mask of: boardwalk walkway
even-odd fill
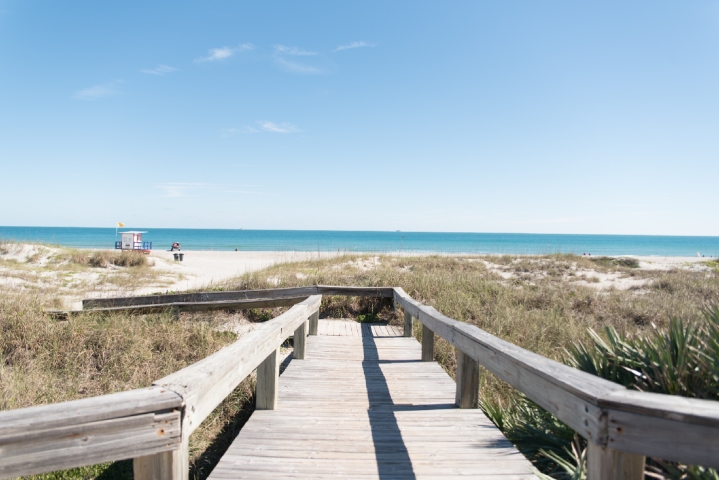
[[[415,339],[401,337],[401,328],[320,319],[318,336],[307,337],[307,359],[292,361],[280,378],[278,410],[255,411],[211,475],[210,479],[279,478],[305,478],[309,479],[342,478],[383,479],[468,478],[535,479],[529,463],[479,410],[455,408],[455,383],[436,362],[420,362],[421,346]]]

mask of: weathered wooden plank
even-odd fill
[[[256,410],[273,410],[277,409],[280,356],[279,347],[267,356],[267,358],[258,366],[257,371],[256,396]]]
[[[258,326],[231,345],[196,363],[155,382],[155,384],[176,392],[182,397],[185,410],[183,425],[183,434],[187,428],[188,434],[195,430],[201,423],[228,394],[272,352],[305,321],[311,312],[317,312],[321,301],[321,296],[312,296],[279,316]]]
[[[422,334],[422,347],[421,360],[424,362],[434,362],[434,337],[435,333],[427,325],[423,325]]]
[[[178,448],[181,436],[180,423],[180,412],[177,410],[165,413],[148,413],[73,425],[29,431],[24,435],[18,434],[14,437],[5,437],[0,443],[0,478],[10,478],[91,464],[118,460],[162,452]]]
[[[151,455],[136,457],[133,460],[133,466],[134,480],[183,480],[189,478],[189,446],[188,439],[184,438],[177,449],[171,451],[158,453]]]
[[[610,409],[608,413],[608,446],[615,450],[649,456],[666,460],[709,467],[719,468],[719,437],[716,426],[711,425],[699,425],[695,423],[687,423],[683,421],[644,415]]]
[[[300,360],[304,360],[306,353],[306,341],[307,323],[305,320],[295,331],[293,337],[293,359]]]
[[[611,448],[599,446],[589,441],[587,449],[587,480],[644,480],[645,456],[618,451]]]
[[[317,294],[317,287],[312,286],[308,287],[301,287],[255,290],[212,292],[201,292],[178,294],[120,297],[84,299],[82,303],[84,309],[115,307],[138,305],[164,304],[182,302],[207,302],[237,300],[268,299],[274,299],[298,297],[306,297]]]
[[[74,427],[78,425],[148,413],[166,411],[180,408],[182,404],[181,398],[173,392],[159,387],[144,388],[90,398],[13,410],[0,411],[0,445],[31,438],[44,436],[45,430],[63,427]]]
[[[318,310],[312,313],[309,317],[309,335],[315,336],[318,335],[319,308]]]
[[[394,298],[394,289],[391,287],[354,287],[318,285],[317,287],[316,293],[320,295],[332,295],[355,296],[371,297],[390,298]]]
[[[412,337],[413,335],[413,321],[414,319],[412,315],[407,311],[405,311],[404,316],[404,329],[403,336],[408,337]]]
[[[68,311],[46,311],[52,318],[63,319],[74,316],[91,313],[102,313],[107,314],[121,312],[132,314],[141,314],[160,313],[168,310],[173,311],[177,315],[182,312],[188,312],[218,310],[242,310],[260,308],[270,308],[291,306],[301,302],[308,297],[291,297],[289,298],[271,299],[215,301],[201,302],[180,302],[159,304],[143,305],[122,306]]]
[[[456,351],[457,373],[456,380],[456,391],[455,402],[458,407],[464,409],[473,409],[478,407],[479,373],[479,367],[477,361],[462,352],[458,348]]]

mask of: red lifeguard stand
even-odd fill
[[[152,248],[152,242],[147,242],[142,240],[142,234],[147,233],[146,231],[127,231],[123,232],[119,232],[121,236],[121,241],[115,241],[115,249],[139,251],[143,253],[149,253]]]

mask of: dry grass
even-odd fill
[[[153,381],[204,358],[237,338],[233,332],[219,331],[218,326],[227,322],[228,314],[194,316],[177,321],[169,314],[138,316],[115,315],[109,316],[84,315],[67,321],[54,321],[43,314],[43,302],[35,296],[24,294],[1,294],[0,300],[0,410],[12,409],[101,395],[150,385]],[[252,410],[254,379],[248,378],[209,417],[191,438],[191,456],[194,478],[206,478],[208,466],[213,464]],[[87,467],[36,477],[49,479],[64,478],[126,478],[131,468],[127,463],[118,463]]]
[[[140,252],[122,251],[118,252],[116,251],[100,250],[96,251],[88,250],[74,250],[65,255],[74,264],[98,268],[106,268],[111,265],[123,267],[133,267],[152,266],[146,255]]]
[[[680,317],[690,322],[702,318],[700,307],[709,302],[719,302],[719,269],[709,268],[704,271],[645,271],[620,263],[563,255],[540,257],[417,257],[355,256],[279,265],[226,282],[220,289],[251,289],[323,284],[403,287],[411,296],[451,317],[473,324],[495,335],[550,358],[559,359],[574,341],[589,343],[588,327],[600,332],[605,325],[631,336],[666,326],[670,317]],[[274,317],[279,311],[252,311],[243,316],[235,314],[194,314],[177,321],[168,315],[94,317],[90,315],[63,322],[50,321],[40,311],[51,302],[52,290],[0,292],[0,409],[15,408],[90,396],[146,386],[154,380],[206,356],[237,338],[226,330],[241,332],[246,324]],[[252,410],[254,379],[248,378],[205,422],[191,438],[193,478],[205,478]],[[395,315],[389,300],[336,297],[323,298],[322,317],[348,317],[363,320],[386,319],[394,324],[401,324],[401,315]],[[37,478],[129,478],[132,466],[125,461],[108,464],[41,476]],[[586,271],[642,280],[643,287],[627,290],[599,290],[577,280]],[[482,398],[500,408],[512,400],[517,393],[493,376],[482,373]],[[438,339],[435,358],[454,376],[455,358],[453,347]],[[97,269],[80,263],[72,269]],[[67,266],[70,277],[75,273]]]
[[[671,317],[680,317],[689,321],[702,319],[701,307],[710,302],[719,302],[719,275],[712,270],[698,272],[686,270],[658,271],[639,270],[632,264],[568,255],[556,255],[537,257],[505,256],[482,257],[419,256],[415,257],[355,256],[279,265],[226,282],[224,289],[252,289],[324,284],[367,286],[400,286],[415,299],[434,307],[447,316],[469,323],[522,347],[550,358],[560,360],[572,342],[589,341],[588,329],[600,330],[610,325],[622,334],[637,334],[652,328],[666,326]],[[393,315],[390,301],[330,297],[323,300],[323,316],[356,318],[362,314],[373,314],[399,325],[402,317]],[[573,272],[588,270],[647,280],[645,288],[629,290],[599,290],[571,281]],[[491,375],[482,374],[482,391],[484,398],[501,404],[514,394],[511,388]],[[452,346],[440,339],[436,346],[437,359],[452,376],[456,367]],[[498,266],[511,273],[511,279],[500,275]]]

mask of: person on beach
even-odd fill
[[[181,249],[181,244],[180,246],[179,242],[173,242],[171,249],[171,251],[175,251],[176,250],[180,251]]]

